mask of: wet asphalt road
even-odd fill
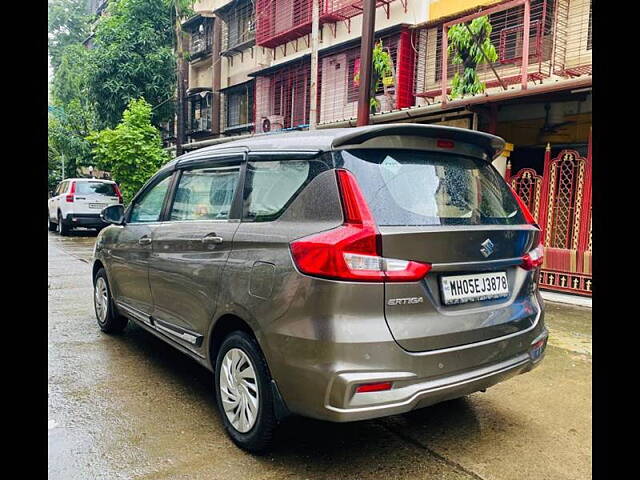
[[[90,263],[95,233],[83,232],[68,238],[49,233],[48,350],[49,479],[394,479],[591,479],[591,309],[547,304],[547,322],[552,336],[544,363],[532,372],[514,378],[487,391],[403,415],[348,424],[333,424],[300,418],[291,418],[281,426],[274,451],[258,458],[238,450],[225,435],[216,409],[210,372],[146,332],[130,324],[121,336],[107,336],[98,330],[93,312]]]

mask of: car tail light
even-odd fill
[[[116,194],[119,200],[119,203],[122,204],[123,202],[123,198],[120,190],[117,184],[114,184]]]
[[[527,270],[532,270],[542,265],[543,260],[544,249],[542,243],[535,248],[523,256],[522,261],[521,267]]]
[[[390,390],[392,386],[392,382],[379,382],[375,383],[371,383],[363,384],[359,385],[356,389],[356,393],[374,392]]]
[[[68,195],[66,195],[66,202],[72,203],[73,201],[74,203],[74,198],[75,188],[76,182],[71,182],[71,187],[70,191]]]
[[[520,196],[516,193],[514,189],[510,187],[512,193],[517,203],[525,218],[525,220],[528,224],[537,225],[537,223],[526,204],[522,200]]]
[[[381,241],[376,224],[354,176],[346,170],[338,169],[336,173],[342,201],[345,221],[340,227],[296,240],[290,244],[293,259],[298,269],[305,274],[332,279],[355,281],[382,282],[407,282],[420,280],[430,271],[431,265],[426,263],[404,260],[385,258],[381,256]]]

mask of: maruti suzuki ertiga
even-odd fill
[[[234,442],[249,451],[265,450],[280,419],[292,413],[330,421],[344,422],[397,414],[482,390],[517,374],[531,370],[543,357],[547,336],[536,278],[543,258],[539,229],[527,209],[490,163],[505,147],[501,138],[475,131],[425,125],[401,124],[256,136],[187,153],[163,167],[140,191],[126,210],[117,204],[102,210],[103,219],[113,225],[103,230],[97,239],[93,267],[95,310],[100,328],[106,332],[122,331],[129,319],[212,370],[221,419]]]

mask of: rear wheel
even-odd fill
[[[271,380],[265,360],[255,339],[245,332],[237,331],[230,334],[221,345],[217,356],[215,372],[215,387],[218,407],[227,432],[236,445],[245,450],[255,453],[263,452],[270,447],[277,422],[274,410],[274,401],[271,389]]]
[[[70,234],[70,230],[69,226],[64,223],[63,220],[61,213],[58,213],[58,218],[57,229],[58,233],[62,236],[66,236]]]
[[[94,284],[94,307],[97,321],[101,330],[106,333],[119,333],[125,328],[128,322],[127,318],[118,314],[114,307],[105,270],[102,267],[97,273]]]

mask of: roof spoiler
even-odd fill
[[[505,146],[505,141],[497,136],[483,132],[455,127],[418,124],[388,124],[382,125],[353,128],[348,132],[333,139],[332,147],[337,148],[361,144],[372,138],[396,135],[407,135],[452,140],[477,145],[487,152],[490,158],[494,159],[501,154]]]

